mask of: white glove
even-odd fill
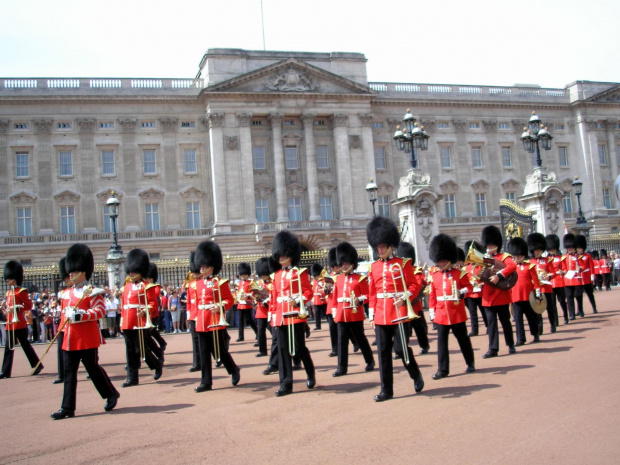
[[[272,313],[270,312],[268,312],[267,320],[268,324],[270,322],[272,317]]]
[[[537,301],[538,300],[542,300],[541,291],[540,289],[536,289],[535,293]]]
[[[433,321],[435,317],[435,312],[434,308],[429,308],[429,317],[431,321]]]
[[[76,320],[76,313],[74,308],[73,307],[69,307],[64,310],[65,318],[65,319],[75,323]]]

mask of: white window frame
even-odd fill
[[[472,167],[475,169],[484,169],[484,164],[482,151],[482,147],[480,146],[472,146],[471,149],[471,153]],[[477,152],[479,155],[479,163],[480,164],[476,165],[475,153]]]
[[[452,163],[451,150],[451,146],[440,146],[440,160],[441,168],[444,169],[451,169],[453,168]]]
[[[456,197],[454,193],[449,193],[451,194],[444,194],[445,214],[446,218],[455,218],[456,216]]]
[[[333,212],[332,197],[328,196],[320,196],[319,200],[320,204],[320,213],[321,219],[326,221],[333,220]]]
[[[197,163],[197,152],[196,148],[183,148],[184,166],[184,174],[198,174]]]
[[[76,234],[75,210],[75,206],[60,206],[60,224],[61,234]]]
[[[17,236],[32,236],[32,207],[19,207],[16,209],[17,225]]]
[[[186,213],[187,229],[201,229],[200,208],[200,202],[195,201],[186,202]]]
[[[569,167],[568,148],[569,147],[565,147],[561,146],[562,147],[558,147],[558,159],[559,167],[564,168],[565,168]]]
[[[504,169],[509,168],[513,168],[511,148],[507,146],[506,146],[501,147],[502,166]],[[508,161],[508,163],[505,162]]]
[[[29,158],[30,151],[16,151],[15,154],[15,161],[16,165],[15,178],[30,178],[30,173],[29,166],[30,156]],[[25,165],[24,167],[23,158],[25,158]],[[25,170],[25,172],[20,173],[20,170]],[[20,158],[22,159],[22,163],[20,163]]]
[[[375,168],[377,170],[387,170],[386,153],[385,146],[381,145],[374,145]]]
[[[142,160],[143,174],[146,176],[152,176],[157,174],[157,154],[155,149],[147,148],[142,149]],[[147,153],[148,153],[149,158],[152,152],[152,160],[147,160]],[[150,168],[152,164],[153,171],[147,171],[147,166]]]
[[[255,210],[258,223],[266,223],[270,222],[269,209],[269,203],[268,199],[264,198],[255,198]]]
[[[71,150],[58,150],[59,176],[62,177],[73,177],[73,168],[72,161],[73,159]]]
[[[104,232],[108,233],[112,233],[113,231],[113,220],[111,216],[111,207],[107,205],[103,204],[103,226]]]
[[[603,203],[606,209],[611,209],[612,207],[611,202],[611,198],[610,189],[608,188],[604,188],[602,189]]]
[[[608,146],[600,144],[602,145],[598,145],[598,149],[599,163],[602,166],[606,166],[608,165],[607,152],[607,147]]]
[[[301,201],[301,197],[288,197],[288,209],[289,221],[293,222],[294,221],[303,221],[303,213]]]
[[[115,167],[115,150],[107,148],[105,149],[101,149],[101,156],[102,176],[116,176]],[[111,153],[111,161],[105,159],[107,154],[109,156]],[[106,169],[110,169],[111,166],[111,172],[106,172]]]
[[[266,162],[266,148],[263,146],[252,146],[253,169],[259,171],[263,171],[267,169]]]
[[[285,146],[285,162],[286,170],[299,170],[298,151],[298,146]],[[292,155],[294,152],[294,158]]]
[[[389,195],[379,195],[377,198],[378,215],[383,216],[388,218],[391,217],[391,208]]]
[[[567,192],[562,199],[563,206],[564,210],[564,213],[572,213],[573,211],[573,205],[571,192]]]
[[[316,159],[317,169],[324,170],[329,170],[329,153],[327,145],[318,145],[315,147],[316,155]]]
[[[488,216],[487,215],[487,206],[486,193],[482,192],[484,193],[476,193],[475,196],[475,200],[477,216],[482,217]]]
[[[506,192],[506,199],[515,203],[517,202],[516,193],[514,192]]]
[[[160,229],[159,210],[159,203],[145,203],[145,229],[148,231],[157,231]]]

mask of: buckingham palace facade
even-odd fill
[[[428,151],[418,153],[420,173],[428,174],[438,198],[439,229],[462,242],[477,237],[485,224],[497,224],[500,198],[518,202],[533,166],[533,156],[524,150],[520,138],[534,109],[553,136],[552,149],[542,153],[544,166],[564,189],[563,208],[566,227],[576,220],[578,205],[571,187],[576,174],[583,183],[582,210],[594,234],[617,234],[620,224],[614,182],[620,171],[620,83],[577,81],[555,90],[532,85],[498,86],[367,82],[366,57],[359,53],[308,53],[208,49],[194,79],[68,78],[0,78],[0,259],[18,259],[27,265],[42,266],[58,261],[72,242],[88,243],[101,263],[112,241],[112,223],[106,202],[112,193],[121,202],[117,236],[125,251],[139,246],[161,261],[187,256],[200,240],[217,240],[225,255],[270,253],[272,237],[282,228],[296,232],[306,250],[322,250],[346,240],[359,247],[366,247],[365,226],[374,211],[365,191],[371,177],[378,186],[376,212],[398,220],[397,195],[399,184],[410,168],[407,155],[398,151],[392,136],[408,108],[430,136]]]

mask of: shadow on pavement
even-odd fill
[[[470,395],[474,393],[489,389],[500,388],[501,384],[485,384],[465,386],[458,386],[441,388],[441,387],[436,388],[429,386],[427,382],[425,390],[420,393],[407,395],[401,397],[404,398],[415,397],[419,396],[430,397],[453,398],[458,398]]]

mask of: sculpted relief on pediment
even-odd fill
[[[308,73],[297,69],[292,64],[289,67],[282,71],[276,73],[276,75],[269,80],[267,84],[265,84],[265,88],[269,90],[285,92],[304,92],[318,90],[318,86],[315,85]]]

